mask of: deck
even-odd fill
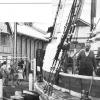
[[[80,98],[70,95],[68,92],[63,92],[60,90],[54,89],[53,92],[52,96],[48,96],[47,94],[43,92],[43,88],[45,84],[45,82],[42,82],[38,83],[38,81],[35,85],[36,88],[34,89],[41,94],[40,97],[41,100],[80,100]]]

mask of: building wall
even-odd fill
[[[17,35],[17,56],[20,57],[21,55],[21,36],[19,35]]]
[[[34,51],[34,58],[36,58],[36,51],[38,48],[38,40],[36,40],[35,43],[34,48],[35,46]]]
[[[22,57],[26,57],[26,44],[27,46],[26,41],[26,37],[24,35],[22,38]]]
[[[10,48],[11,46],[11,35],[10,34],[12,33],[10,33],[8,28],[6,24],[2,22],[0,22],[0,56],[1,60],[3,56],[4,57],[11,56],[12,52],[12,48]]]
[[[79,37],[80,38],[81,36],[81,39],[76,39],[79,41],[77,42],[84,43],[87,41],[87,37],[89,37],[90,29],[90,27],[89,26],[85,27],[80,27],[79,26],[78,31],[75,31],[79,33],[77,34],[76,32],[78,38]],[[82,40],[82,38],[83,38],[83,39]]]
[[[27,56],[30,60],[30,54],[31,56],[30,49],[30,38],[27,38]]]
[[[6,24],[0,23],[0,57],[0,62],[7,61],[7,66],[10,67],[10,60],[13,56],[14,58],[14,53],[16,52],[17,57],[28,57],[29,60],[34,60],[32,59],[36,58],[36,50],[38,49],[42,49],[40,48],[44,47],[45,43],[43,45],[42,40],[38,40],[31,37],[22,35],[19,33],[17,33],[17,40],[16,44],[17,42],[17,48],[15,52],[14,50],[14,46],[15,48],[14,43],[14,38],[12,34],[10,33],[9,29],[6,28],[8,28]],[[3,29],[3,32],[1,32],[2,31]]]
[[[13,50],[12,45],[12,37],[9,29],[6,23],[2,22],[0,22],[0,63],[4,62],[2,61],[7,61],[7,66],[9,67],[10,66],[9,62],[10,60],[9,59],[11,58]]]
[[[34,48],[35,44],[34,41],[36,40],[32,39],[31,40],[31,59],[34,59],[34,49],[35,47]]]
[[[36,58],[36,51],[37,51],[37,49],[46,49],[44,47],[47,47],[45,46],[46,45],[46,42],[44,42],[42,40],[38,40],[27,36],[23,36],[23,35],[21,36],[21,35],[19,35],[19,34],[17,35],[17,57],[28,57],[29,60],[33,60],[34,58]],[[22,49],[22,52],[21,49]],[[21,47],[21,46],[23,46]],[[22,37],[22,38],[21,37]],[[22,39],[22,40],[21,40]],[[21,41],[22,41],[22,42]],[[22,44],[21,44],[22,43]]]

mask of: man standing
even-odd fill
[[[93,74],[93,70],[97,69],[96,68],[96,62],[95,57],[93,51],[90,50],[90,46],[91,47],[89,42],[87,42],[85,46],[85,49],[80,51],[80,52],[77,58],[77,62],[79,70],[79,75],[83,75],[92,76]]]
[[[72,72],[73,62],[73,60],[71,56],[70,57],[70,52],[65,50],[65,52],[64,50],[62,55],[65,57],[61,59],[64,61],[62,61],[62,65],[63,67],[62,68],[64,73],[69,73],[69,71]]]

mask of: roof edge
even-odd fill
[[[87,22],[80,18],[76,19],[78,20],[90,27],[91,26],[90,23]]]
[[[7,24],[10,30],[11,34],[13,34],[13,31],[11,26],[9,22],[5,22],[6,26]]]

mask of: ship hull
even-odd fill
[[[58,84],[55,84],[58,86],[67,90],[77,92],[75,93],[80,93],[81,95],[82,90],[90,91],[90,96],[98,98],[100,98],[100,78],[98,77],[87,76],[77,75],[68,74],[61,72],[59,75],[59,79]],[[51,73],[47,71],[43,71],[43,75],[45,80],[48,81],[49,73]],[[54,72],[52,75],[53,78],[54,74]]]

